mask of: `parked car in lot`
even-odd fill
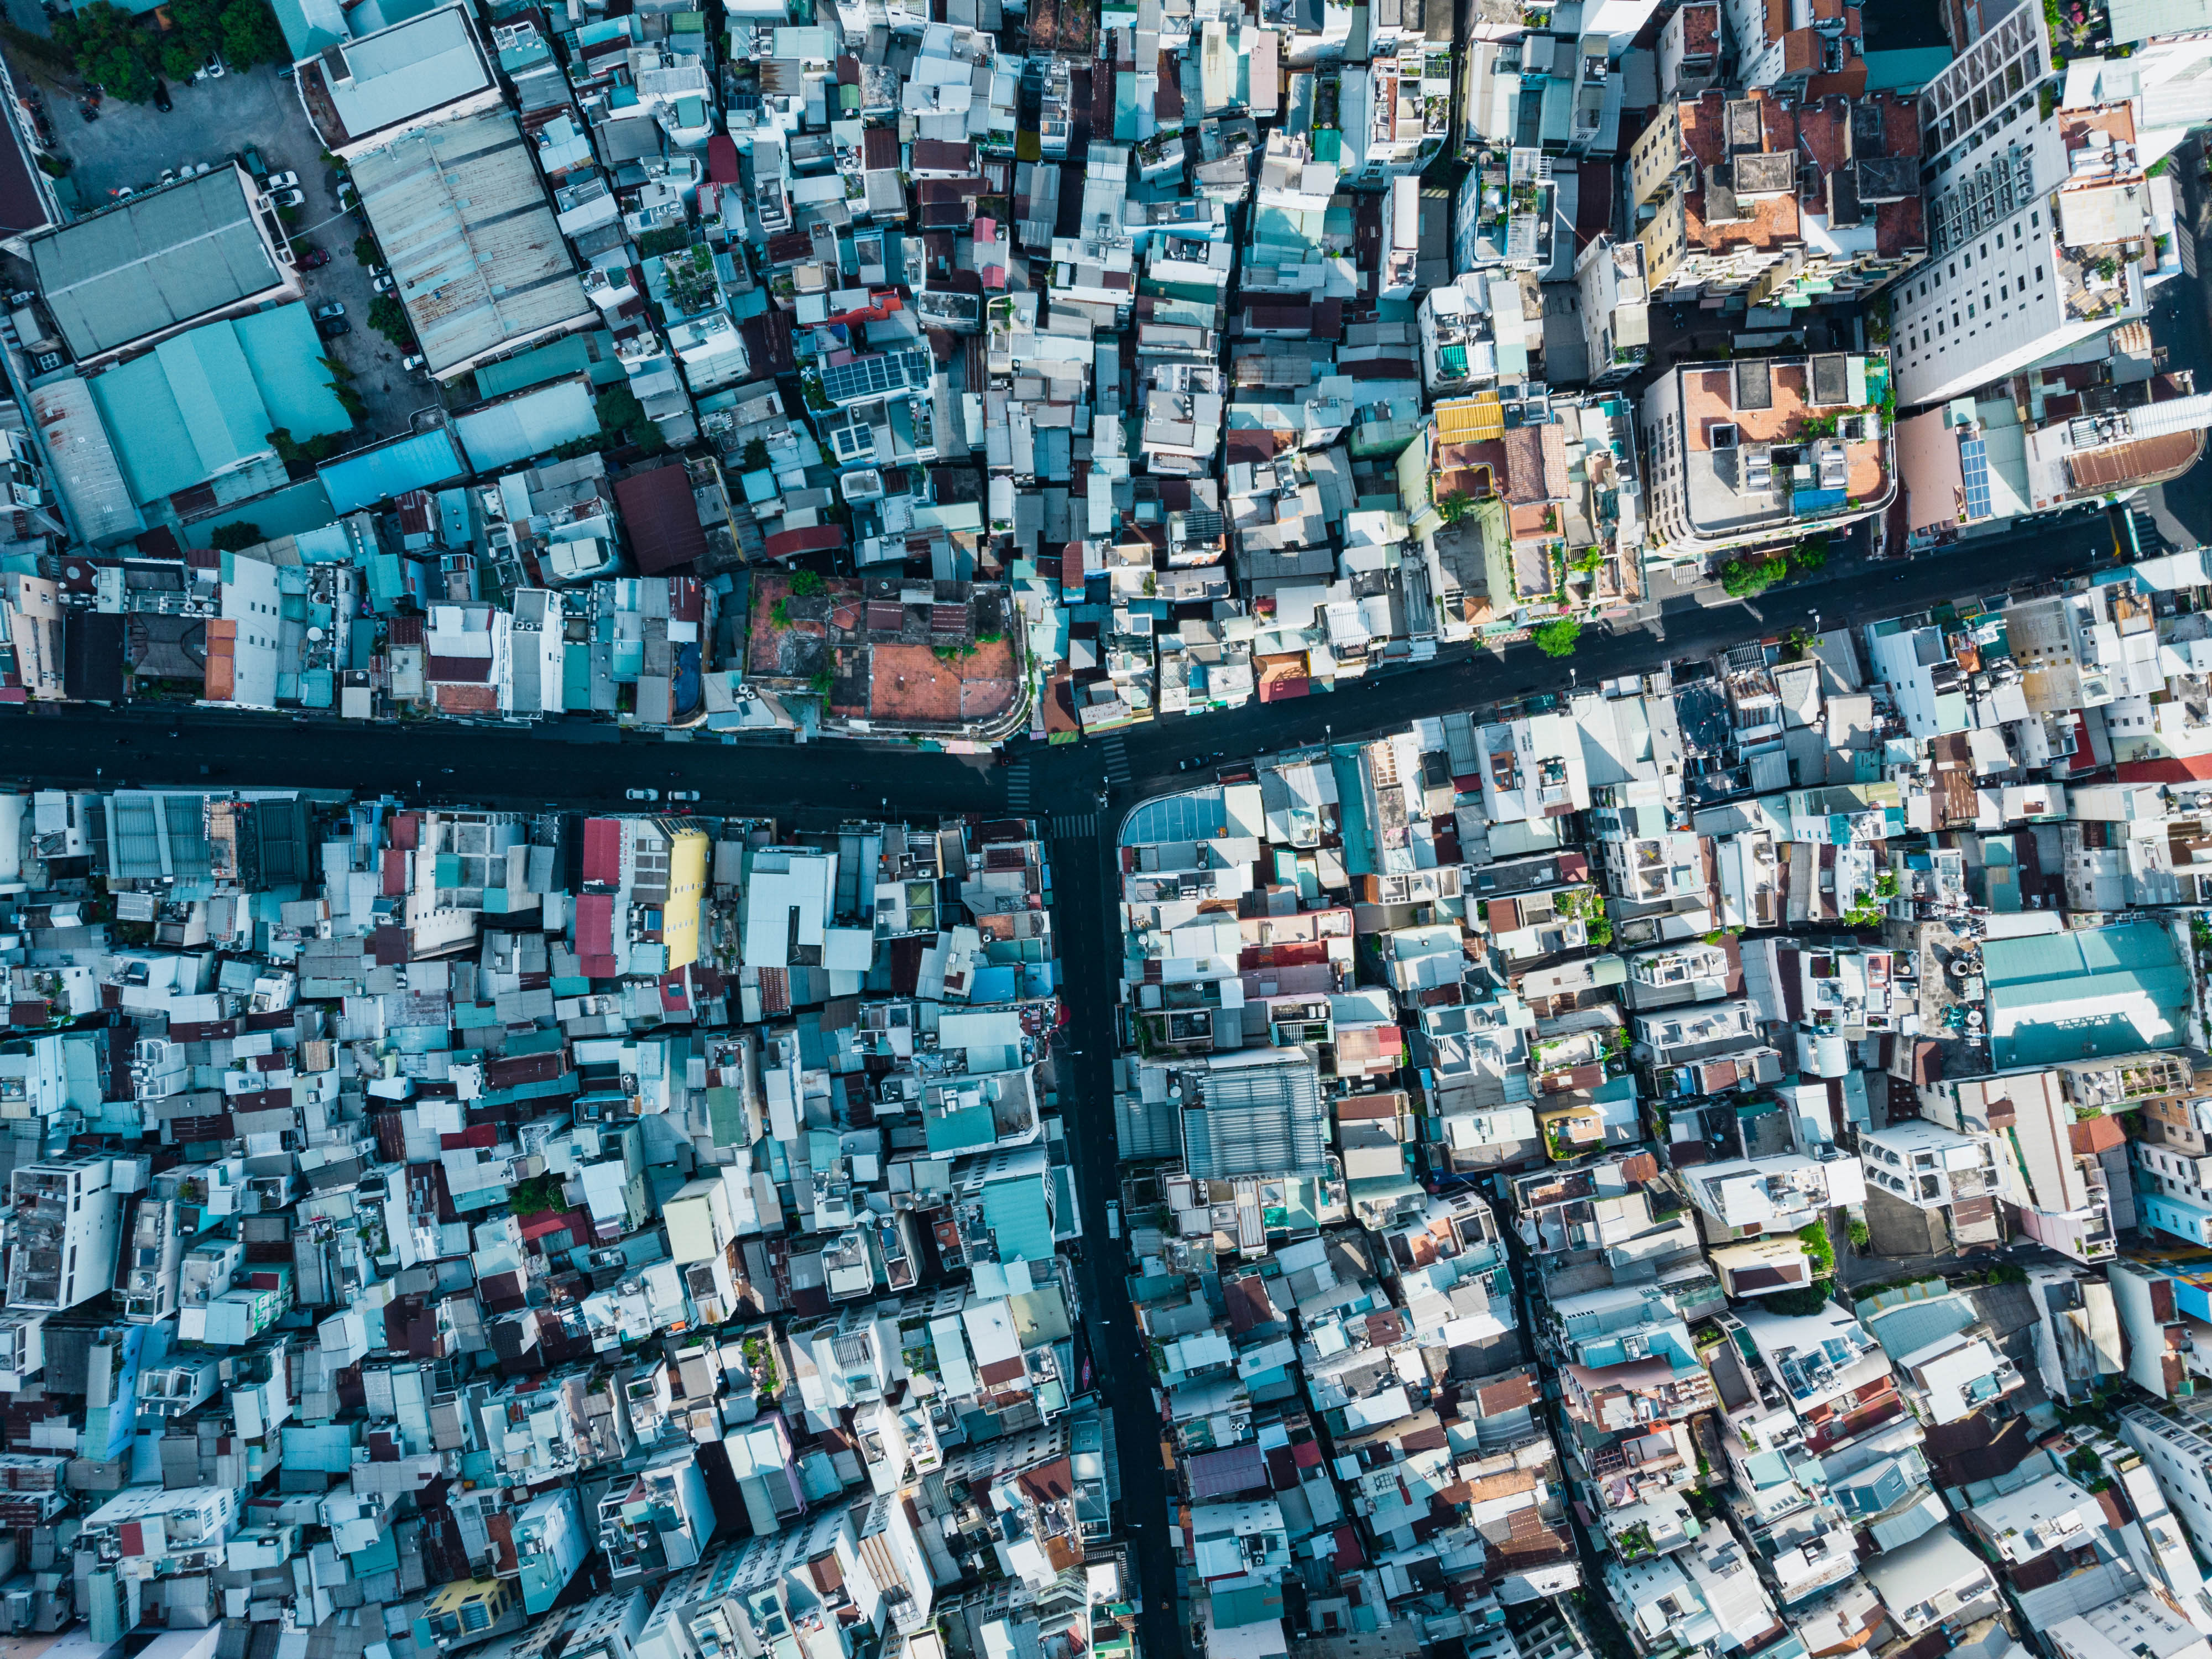
[[[295,187],[299,185],[299,179],[295,171],[287,171],[271,174],[267,179],[265,187],[272,191]]]
[[[672,790],[667,793],[667,799],[672,802],[698,802],[701,799],[701,793],[696,790]]]
[[[659,798],[659,792],[652,788],[631,788],[625,791],[625,799],[635,802],[657,802]]]
[[[372,291],[380,294],[391,294],[396,290],[396,278],[389,271],[372,278]]]
[[[317,308],[314,313],[315,319],[320,320],[325,319],[343,317],[346,313],[346,307],[343,302],[331,301]]]
[[[278,209],[299,209],[305,205],[304,191],[295,189],[270,192],[269,199]]]
[[[295,245],[296,267],[303,270],[319,269],[328,264],[331,257],[327,250],[311,245]]]
[[[201,77],[210,79],[222,78],[227,72],[227,67],[218,54],[210,54],[204,62],[200,71]]]
[[[420,371],[425,368],[427,359],[423,354],[410,354],[402,359],[401,368],[403,373],[413,373]]]
[[[319,336],[325,339],[334,339],[348,334],[352,331],[349,321],[343,317],[319,319],[314,325]]]
[[[154,106],[158,112],[167,112],[173,109],[173,104],[165,81],[156,76],[154,92]]]
[[[239,155],[239,159],[251,175],[258,181],[264,179],[269,171],[256,147],[248,145]]]
[[[361,205],[358,192],[349,180],[342,180],[337,186],[336,194],[340,210],[346,212],[356,211]]]

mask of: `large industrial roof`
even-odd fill
[[[352,161],[352,176],[433,374],[597,313],[587,300],[531,156],[530,146],[514,115],[499,110],[451,121],[403,137]]]
[[[2190,976],[2170,933],[2156,922],[2141,921],[2047,935],[1986,940],[1984,955],[1992,1060],[2000,1066],[2029,1066],[2181,1044],[2190,1002]]]
[[[281,428],[299,441],[348,429],[352,422],[329,385],[319,341],[304,305],[295,304],[187,330],[91,381],[136,500],[147,503],[185,489],[270,450],[269,433]]]
[[[278,287],[284,279],[257,223],[246,177],[234,165],[135,198],[33,241],[29,249],[40,290],[73,356],[88,357],[237,304]]]

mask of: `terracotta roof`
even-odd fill
[[[2100,1115],[2091,1119],[2077,1121],[2069,1125],[2069,1139],[2072,1151],[2078,1154],[2093,1155],[2116,1149],[2124,1145],[2124,1137],[2116,1120],[2109,1116]]]

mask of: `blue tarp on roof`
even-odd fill
[[[335,511],[341,514],[369,507],[409,491],[460,478],[467,474],[448,428],[441,428],[347,457],[319,469]]]

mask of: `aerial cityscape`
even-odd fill
[[[0,1659],[2212,1659],[2212,467],[2211,0],[0,0]]]

